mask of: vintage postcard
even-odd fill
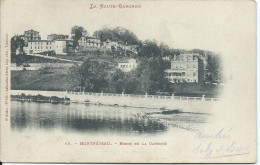
[[[222,0],[162,0],[47,0],[1,0],[1,139],[0,161],[5,162],[94,163],[256,163],[256,2],[251,0],[230,1]]]

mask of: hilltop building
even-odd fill
[[[24,47],[25,54],[26,53],[32,54],[35,53],[39,53],[43,52],[50,51],[54,50],[55,46],[55,42],[54,41],[42,40],[33,40],[28,42],[28,47]]]
[[[131,70],[136,68],[138,65],[137,61],[134,59],[130,59],[126,62],[124,62],[118,63],[118,68],[124,71],[125,72],[131,71]]]
[[[34,41],[32,40],[36,41],[41,40],[41,36],[40,36],[39,32],[31,29],[32,30],[24,31],[24,34],[22,35],[21,36],[22,39],[24,40],[25,46],[28,46],[28,42],[30,41]]]
[[[28,43],[28,47],[24,47],[24,49],[25,53],[29,54],[40,53],[51,51],[53,51],[57,54],[66,55],[70,50],[71,52],[72,46],[72,40],[57,40],[53,41],[45,40],[36,40],[32,41],[29,41]]]
[[[103,47],[102,47],[103,49],[114,50],[112,49],[117,50],[121,50],[130,51],[136,54],[138,53],[138,45],[128,45],[123,43],[125,42],[119,41],[112,41],[108,39],[107,41],[103,42]]]
[[[86,37],[84,36],[80,38],[78,42],[79,43],[79,47],[80,51],[88,50],[90,48],[101,48],[101,40],[99,38],[93,37]]]
[[[138,50],[139,46],[137,45],[124,45],[123,48],[123,50],[130,51],[136,54],[138,53]]]
[[[197,54],[194,54],[188,53],[186,54],[180,54],[178,57],[174,56],[173,60],[171,62],[171,69],[166,70],[167,75],[166,78],[172,83],[186,83],[184,82],[191,83],[202,83],[204,80],[204,60],[202,59],[203,57]]]
[[[66,55],[70,52],[73,52],[73,46],[72,48],[73,42],[72,40],[57,40],[55,41],[54,42],[55,48],[54,50],[56,54],[62,55]]]
[[[103,48],[106,49],[112,50],[113,49],[117,50],[119,46],[123,44],[122,42],[112,41],[108,39],[108,41],[107,39],[104,43],[103,41]]]
[[[71,37],[75,34],[71,34],[70,38],[69,35],[57,34],[51,34],[47,36],[47,40],[41,40],[41,36],[40,36],[39,32],[36,31],[31,29],[32,30],[25,31],[23,35],[19,36],[24,40],[25,43],[24,48],[24,52],[29,54],[36,53],[40,53],[50,51],[55,51],[57,55],[58,54],[66,54],[73,51],[79,52],[83,52],[91,50],[98,50],[102,49],[106,50],[110,50],[129,51],[133,53],[137,54],[139,49],[138,45],[129,45],[126,43],[122,41],[112,41],[108,39],[107,41],[103,42],[98,38],[96,37],[92,37],[88,36],[88,33],[85,29],[82,33],[82,37],[78,40],[78,45],[76,48],[76,50],[72,50],[70,45],[74,45],[72,44],[71,43],[72,39]]]

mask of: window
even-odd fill
[[[46,49],[48,49],[48,46],[46,46]]]
[[[31,48],[32,50],[32,45]]]
[[[51,45],[50,48],[51,50]]]
[[[195,73],[194,71],[193,76],[196,76],[196,72]]]
[[[196,68],[196,64],[193,64],[193,68]]]
[[[35,45],[35,50],[37,48]]]
[[[42,45],[41,48],[42,49],[43,49]]]
[[[189,64],[187,64],[187,68],[189,68]]]
[[[46,42],[46,45],[48,45],[48,42]]]

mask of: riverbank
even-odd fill
[[[49,101],[53,98],[59,97],[61,103],[66,100],[67,103],[81,103],[101,105],[114,106],[128,107],[143,108],[153,109],[170,110],[180,110],[184,112],[199,113],[212,113],[211,108],[214,104],[218,104],[219,100],[218,98],[191,97],[167,96],[145,95],[136,95],[122,94],[100,93],[94,93],[72,92],[50,91],[38,91],[16,90],[12,90],[11,93],[12,97],[16,95],[26,95],[35,96],[37,101],[37,98],[48,97],[41,100]],[[59,102],[57,98],[54,102]],[[27,98],[19,98],[22,99],[29,99]],[[28,98],[32,100],[34,99]]]
[[[143,108],[148,108],[146,107],[130,106],[114,104],[103,104],[99,102],[91,102],[88,100],[83,101],[73,100],[69,100],[71,99],[66,97],[62,98],[55,96],[44,96],[39,94],[37,95],[26,95],[23,93],[20,95],[11,95],[11,101],[29,102],[48,103],[53,103],[58,104],[56,103],[63,104],[77,103],[84,104],[89,104],[102,106],[101,105],[107,106],[124,107]],[[167,109],[164,108],[166,107],[161,107],[160,110],[164,110],[162,112],[162,114],[169,114],[178,113],[182,113],[182,110],[178,109],[173,110]],[[159,109],[157,108],[149,108],[152,109]]]
[[[61,98],[56,96],[45,96],[38,94],[40,95],[26,95],[23,93],[20,95],[11,95],[11,101],[18,101],[25,102],[23,101],[31,102],[48,103],[57,103],[68,104],[70,103],[70,99],[66,97],[65,98]]]

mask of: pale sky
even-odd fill
[[[8,0],[3,3],[4,23],[9,25],[7,30],[10,35],[17,34],[22,34],[26,30],[33,29],[40,32],[42,39],[46,39],[47,35],[53,33],[57,33],[70,34],[70,30],[73,25],[83,26],[91,35],[96,30],[100,29],[102,26],[107,25],[112,27],[121,26],[134,32],[140,40],[151,39],[155,39],[160,42],[164,42],[172,48],[189,49],[197,48],[210,50],[219,52],[225,45],[229,38],[238,35],[245,33],[247,29],[242,27],[248,22],[252,20],[247,20],[244,14],[248,10],[242,7],[238,4],[221,1],[213,3],[209,1],[173,1],[167,0],[162,2],[158,1],[130,0],[106,1],[74,0],[13,0]],[[90,4],[95,4],[99,7],[100,4],[133,4],[141,5],[141,8],[133,9],[89,9]],[[245,10],[242,18],[238,11]]]

